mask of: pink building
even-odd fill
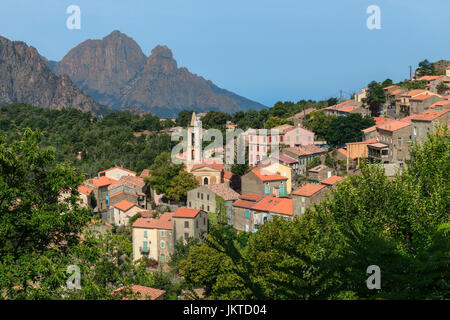
[[[306,129],[299,126],[296,126],[291,128],[284,133],[283,140],[281,143],[290,147],[302,146],[306,145],[310,145],[314,144],[314,133]]]

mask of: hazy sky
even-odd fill
[[[417,66],[418,62],[426,58],[432,61],[450,58],[450,0],[442,0],[221,0],[69,0],[0,0],[0,35],[13,40],[21,40],[37,48],[41,54],[52,60],[59,60],[73,47],[85,40],[101,38],[116,29],[135,39],[147,56],[157,44],[166,44],[173,52],[178,64],[224,88],[269,106],[279,100],[322,99],[338,95],[340,89],[348,93],[358,90],[373,80],[381,81],[388,77],[397,82],[409,77],[409,65]],[[70,30],[66,27],[67,7],[73,4],[81,7],[81,30]],[[369,5],[378,5],[381,10],[381,30],[369,30],[365,24],[369,15],[365,12]]]

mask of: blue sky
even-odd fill
[[[381,81],[388,77],[397,82],[409,77],[409,65],[416,67],[418,62],[426,58],[432,61],[450,58],[449,24],[450,0],[317,0],[313,1],[293,0],[99,0],[92,1],[78,0],[2,0],[0,14],[0,35],[13,40],[21,40],[37,48],[41,54],[52,60],[59,60],[72,48],[84,40],[102,38],[115,29],[125,33],[136,40],[146,55],[158,44],[164,44],[170,47],[178,64],[224,88],[269,106],[279,100],[322,99],[338,95],[340,89],[349,93],[358,90],[373,80]],[[81,8],[81,30],[69,30],[66,26],[67,15],[66,8],[73,3]],[[381,30],[369,30],[366,26],[367,15],[366,10],[369,5],[378,5],[381,10]]]

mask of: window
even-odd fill
[[[208,185],[208,179],[206,176],[204,179],[204,185]],[[203,198],[203,193],[202,195],[202,200]]]
[[[265,189],[265,194],[269,194],[270,190],[269,186],[270,185],[266,184]]]
[[[162,229],[160,233],[161,237],[165,237],[165,231],[163,230]]]
[[[245,211],[245,218],[249,218],[249,211],[247,208]]]
[[[148,243],[149,242],[145,241],[143,243],[143,249],[146,250],[148,249]]]
[[[144,231],[144,238],[148,238],[148,232],[146,231]]]
[[[207,200],[209,201],[210,197],[209,198],[209,193],[207,196]]]
[[[189,234],[188,233],[184,233],[184,238],[186,241],[189,237]]]
[[[189,221],[185,221],[184,226],[185,228],[189,228]]]
[[[301,207],[301,213],[304,214],[305,212],[305,207]]]
[[[162,249],[165,248],[165,242],[163,240],[160,242],[160,246]]]
[[[210,206],[208,204],[207,209],[208,213],[210,210]]]
[[[401,146],[402,144],[402,137],[398,137],[398,145]]]
[[[201,195],[201,200],[203,200],[203,192]],[[207,178],[204,179],[207,181]],[[207,183],[206,182],[206,184],[207,184]]]
[[[247,223],[245,226],[245,231],[248,232],[249,230],[249,226]]]
[[[161,258],[160,261],[161,263],[165,263],[165,255],[163,254],[161,254]]]
[[[305,201],[305,197],[301,197],[302,201],[303,204]]]
[[[202,204],[202,210],[204,210],[204,204]]]
[[[191,202],[189,202],[189,207],[192,207]]]
[[[200,193],[198,191],[197,196],[199,199],[200,197]]]

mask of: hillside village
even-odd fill
[[[179,159],[190,160],[183,169],[196,179],[198,186],[186,192],[186,201],[169,202],[148,183],[152,175],[149,168],[137,173],[119,165],[99,171],[97,175],[87,179],[78,188],[83,206],[88,207],[101,217],[102,228],[126,227],[131,229],[134,260],[147,259],[152,265],[166,268],[178,240],[186,242],[191,238],[203,239],[212,225],[219,224],[232,226],[239,232],[255,233],[268,221],[278,217],[288,220],[304,215],[308,208],[328,197],[333,197],[333,189],[350,175],[360,175],[359,164],[364,159],[372,163],[381,163],[390,178],[404,169],[409,158],[409,148],[412,142],[424,140],[429,132],[442,125],[448,125],[448,113],[450,109],[450,65],[444,75],[418,77],[415,81],[426,82],[425,88],[409,90],[403,86],[393,84],[383,88],[386,102],[382,106],[378,115],[374,117],[366,101],[368,88],[364,88],[350,99],[322,109],[327,117],[346,117],[355,113],[371,117],[376,125],[361,130],[362,141],[350,142],[333,149],[325,141],[318,140],[316,134],[302,125],[306,117],[310,117],[314,112],[304,110],[290,118],[291,123],[281,125],[271,128],[279,133],[277,142],[271,136],[249,128],[241,134],[249,157],[249,167],[246,173],[238,177],[232,173],[232,165],[221,163],[223,158],[197,159],[198,153],[194,150],[193,139],[188,139],[187,152],[179,155]],[[207,114],[198,114],[194,112],[187,127],[189,136],[196,134],[203,135],[202,118]],[[228,144],[225,148],[213,150],[226,157],[230,150]],[[271,154],[272,142],[279,143],[280,153]],[[237,124],[227,121],[226,129],[235,129]],[[443,83],[448,86],[446,91],[436,89]],[[171,127],[170,132],[180,131],[183,127]],[[274,160],[268,164],[267,159]]]

